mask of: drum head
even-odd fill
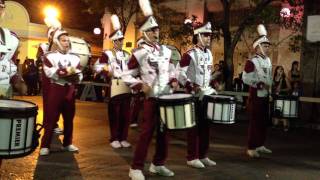
[[[26,117],[35,116],[37,113],[38,108],[37,105],[31,102],[19,100],[0,99],[0,118],[9,118]]]
[[[192,96],[191,94],[179,93],[176,94],[164,95],[163,95],[158,98],[160,99],[169,100],[176,99],[180,99],[191,98]]]
[[[190,103],[194,102],[194,97],[190,94],[180,93],[176,93],[178,94],[163,95],[158,98],[158,101],[160,105],[167,106],[177,105],[179,104]]]
[[[216,99],[221,100],[232,101],[236,99],[232,96],[224,95],[207,95],[208,98]]]

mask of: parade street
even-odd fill
[[[200,170],[188,167],[185,160],[186,152],[185,131],[172,132],[169,150],[169,156],[166,165],[172,169],[175,173],[174,178],[164,178],[159,176],[155,176],[147,172],[154,150],[154,140],[151,146],[145,169],[146,179],[180,179],[189,180],[212,179],[243,179],[247,180],[252,179],[286,179],[291,180],[295,179],[299,180],[303,179],[314,180],[319,179],[320,175],[319,132],[313,130],[303,129],[297,129],[285,132],[279,129],[269,129],[266,146],[273,150],[273,155],[264,155],[259,159],[251,159],[245,154],[246,146],[247,121],[242,121],[233,125],[213,125],[211,131],[211,141],[209,153],[209,157],[217,162],[217,166]],[[68,152],[63,152],[60,150],[61,142],[58,137],[54,137],[51,154],[48,156],[38,156],[39,148],[32,154],[23,158],[4,160],[1,169],[1,180],[12,179],[55,179],[102,179],[121,180],[128,179],[128,172],[132,158],[133,148],[116,150],[111,148],[108,141],[109,135],[106,107],[106,103],[97,103],[85,101],[77,101],[77,109],[75,121],[74,136],[74,144],[80,148],[80,152],[75,154]],[[39,108],[37,121],[42,122],[42,110],[41,97],[37,96],[33,97],[18,97],[19,99],[28,100],[38,104]],[[138,129],[129,129],[129,141],[135,146],[139,132]],[[62,128],[62,120],[59,123]]]

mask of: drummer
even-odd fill
[[[47,103],[48,97],[48,92],[49,88],[50,80],[45,74],[43,70],[44,63],[43,65],[44,55],[47,54],[50,50],[50,44],[52,44],[53,36],[53,35],[56,30],[61,28],[61,24],[54,25],[52,24],[48,24],[48,26],[50,26],[47,33],[48,37],[48,43],[40,43],[38,49],[36,57],[37,57],[37,61],[40,62],[39,70],[39,73],[41,76],[39,80],[43,83],[41,83],[43,106],[43,123],[45,118],[46,119],[48,115],[44,112],[48,112],[46,110],[48,102]],[[59,128],[58,123],[55,126],[54,131],[55,133],[60,134],[63,132],[61,128]]]
[[[15,61],[17,53],[17,49],[19,44],[19,40],[16,34],[9,30],[5,28],[0,27],[0,67],[5,71],[0,71],[0,98],[10,98],[13,96],[10,92],[11,85],[21,93],[19,94],[26,94],[27,89],[25,84],[23,81],[22,77],[18,74],[17,70],[17,66],[15,65]],[[5,2],[4,0],[0,0],[0,20],[1,22],[1,18],[4,16],[5,6]],[[1,158],[0,160],[0,167],[1,165]]]
[[[211,80],[211,72],[213,63],[213,59],[212,54],[210,50],[211,40],[212,31],[210,22],[205,24],[199,23],[194,22],[193,27],[193,41],[194,47],[187,51],[182,57],[181,61],[178,63],[177,68],[178,79],[181,84],[186,88],[187,93],[191,93],[198,97],[198,101],[196,103],[196,117],[200,117],[197,121],[197,126],[188,130],[187,135],[188,139],[187,164],[188,165],[195,168],[204,168],[208,166],[213,166],[217,164],[209,158],[207,154],[209,147],[209,140],[210,136],[209,125],[209,121],[204,119],[203,114],[204,114],[201,101],[204,95],[212,94],[217,92],[210,86]]]
[[[94,68],[97,73],[101,73],[106,78],[111,77],[115,79],[121,79],[123,74],[127,69],[128,60],[130,56],[128,52],[127,52],[122,49],[124,37],[121,28],[118,16],[112,14],[111,19],[114,31],[110,34],[109,38],[113,43],[113,49],[107,50],[103,52],[101,58],[95,63]],[[108,105],[108,111],[110,127],[110,143],[111,147],[116,149],[122,147],[127,148],[132,145],[127,141],[128,132],[128,128],[130,123],[129,115],[130,111],[130,94],[126,93],[111,98]],[[111,87],[112,88],[117,84],[112,84]]]
[[[53,43],[59,48],[55,51],[53,51],[45,55],[44,64],[44,69],[45,75],[49,78],[51,82],[49,85],[47,111],[46,113],[50,114],[49,118],[44,119],[44,127],[45,131],[42,140],[41,144],[40,155],[49,155],[50,151],[50,146],[53,133],[54,125],[58,122],[60,113],[63,114],[64,132],[63,146],[63,150],[74,152],[80,150],[72,144],[73,128],[73,121],[75,114],[75,84],[79,82],[83,78],[80,68],[80,57],[74,54],[70,53],[70,45],[69,36],[67,32],[61,29],[56,31],[53,37]]]
[[[272,66],[270,58],[268,56],[270,53],[270,42],[267,37],[267,32],[264,26],[260,24],[257,29],[260,36],[253,42],[253,47],[256,53],[251,59],[246,62],[245,67],[243,73],[243,79],[244,83],[250,86],[249,92],[248,105],[249,120],[248,137],[248,146],[247,153],[249,157],[256,158],[260,157],[260,153],[272,153],[272,151],[264,146],[266,138],[267,123],[269,120],[269,92],[272,85]]]
[[[139,3],[145,17],[144,21],[140,26],[140,31],[143,35],[144,41],[138,48],[134,50],[128,64],[128,72],[124,79],[125,82],[129,83],[131,87],[137,91],[143,91],[147,97],[144,100],[144,116],[142,122],[140,123],[141,131],[134,153],[133,160],[129,173],[129,177],[134,180],[144,180],[145,178],[143,174],[144,165],[147,155],[148,150],[155,128],[157,128],[155,155],[149,169],[150,172],[156,174],[164,176],[174,176],[173,172],[164,166],[168,151],[168,137],[165,129],[160,129],[159,122],[160,122],[157,113],[156,97],[163,94],[171,93],[173,87],[174,89],[178,84],[175,78],[175,70],[174,66],[171,62],[171,50],[159,43],[159,27],[153,14],[149,0],[140,0]],[[141,79],[136,79],[137,75],[140,75]]]

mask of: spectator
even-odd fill
[[[296,82],[297,82],[300,88],[301,88],[300,83],[301,83],[301,79],[302,79],[301,73],[299,69],[299,62],[297,61],[293,61],[292,64],[291,69],[288,74],[288,76],[291,86],[293,87]]]
[[[224,76],[222,70],[222,66],[219,64],[215,64],[214,66],[214,70],[211,76],[212,80],[212,84],[211,84],[214,89],[218,91],[223,91],[225,87],[224,78]]]
[[[227,81],[228,77],[229,79],[230,72],[226,63],[224,60],[220,60],[219,62],[219,66],[220,65],[223,76],[223,80],[226,81]]]
[[[37,80],[38,82],[37,75],[37,69],[33,59],[29,59],[27,58],[24,63],[23,67],[24,69],[23,73],[23,77],[27,85],[27,95],[36,95],[37,93]]]
[[[291,86],[289,80],[286,76],[284,70],[282,66],[277,66],[274,73],[272,90],[273,92],[273,94],[286,96],[290,94],[291,88]],[[284,119],[274,118],[273,121],[274,126],[277,126],[279,123],[279,121],[283,121],[284,131],[288,131],[289,129],[289,121],[288,119]]]

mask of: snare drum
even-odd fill
[[[122,94],[126,94],[131,93],[131,90],[127,84],[125,84],[125,82],[121,79],[112,79],[111,90],[111,94],[110,96],[111,98]]]
[[[235,123],[235,116],[236,102],[235,98],[231,96],[221,95],[205,95],[203,103],[204,101],[205,106],[204,106],[207,110],[206,116],[208,120],[212,121],[213,123],[226,124],[231,124]]]
[[[35,147],[34,146],[35,142],[34,141],[39,139],[34,139],[34,134],[37,112],[38,108],[36,104],[30,102],[18,100],[12,100],[0,99],[0,158],[8,159],[13,158],[25,156],[29,154],[34,151]]]
[[[195,120],[195,104],[193,96],[189,94],[184,94],[179,94],[163,95],[158,98],[158,99],[160,114],[161,121],[165,124],[168,129],[183,129],[190,128],[194,127],[196,123]]]
[[[298,111],[299,107],[298,98],[297,96],[275,96],[273,97],[274,101],[274,104],[273,113],[275,117],[292,118],[297,118],[298,116]]]

